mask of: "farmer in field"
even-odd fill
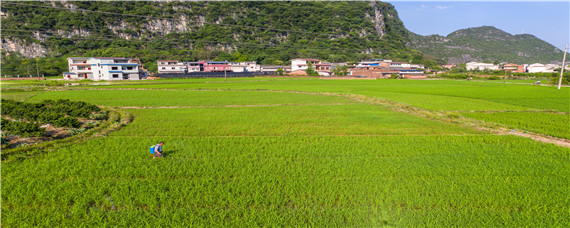
[[[162,146],[164,145],[164,142],[159,142],[159,143],[153,146],[151,146],[151,154],[153,155],[153,159],[157,157],[158,157],[162,158],[163,156],[162,152],[163,152]]]

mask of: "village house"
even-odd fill
[[[413,64],[398,62],[393,62],[390,60],[375,60],[371,61],[363,61],[354,67],[349,68],[349,75],[358,77],[379,78],[388,78],[393,75],[397,75],[402,78],[417,79],[423,79],[427,78],[425,75],[423,70],[417,70],[425,68],[425,66],[420,64]]]
[[[505,70],[513,72],[517,70],[519,66],[519,65],[511,63],[503,65],[502,69]]]
[[[468,63],[466,63],[466,69],[469,70],[499,70],[499,67],[500,66],[489,63],[470,62]]]
[[[199,72],[203,70],[203,63],[199,62],[186,62],[187,72],[190,73],[195,72]]]
[[[255,62],[253,61],[251,62],[234,62],[230,63],[230,67],[232,72],[260,72],[262,67]]]
[[[312,66],[315,71],[317,71],[320,76],[331,76],[332,74],[330,70],[331,70],[331,64],[329,63],[324,63],[317,59],[304,59],[299,58],[291,60],[291,68],[292,72],[291,73],[295,75],[306,75],[306,72],[305,72],[308,68],[310,62]]]
[[[349,75],[354,76],[372,78],[388,78],[393,74],[399,74],[399,70],[390,70],[392,69],[376,66],[360,66],[349,68]]]
[[[457,65],[450,64],[448,65],[443,65],[440,67],[444,68],[451,69],[454,67],[457,67]]]
[[[273,65],[260,65],[260,71],[263,72],[275,72],[279,69],[283,69],[284,73],[290,73],[291,71],[291,66],[287,66]]]
[[[102,57],[93,57],[89,58],[75,57],[67,58],[68,62],[69,72],[62,73],[65,80],[89,79],[97,81],[100,80],[140,80],[142,72],[139,68],[139,64],[135,61],[128,58]]]
[[[206,72],[230,72],[231,70],[229,62],[213,61],[204,61],[203,64],[203,71]]]
[[[538,63],[534,63],[527,66],[527,72],[530,73],[537,73],[546,71],[546,66],[542,64]]]
[[[158,69],[158,73],[185,73],[187,72],[187,68],[185,64],[182,62],[177,61],[179,60],[158,60],[157,63]]]

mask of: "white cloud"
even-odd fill
[[[438,6],[440,5],[437,6],[435,7],[441,10],[444,10],[449,8],[453,8],[450,6]]]

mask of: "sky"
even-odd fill
[[[566,43],[570,43],[570,0],[548,1],[450,1],[418,1],[384,0],[395,6],[398,13],[406,28],[412,32],[422,35],[436,34],[446,36],[450,33],[459,29],[483,26],[493,26],[511,34],[531,34],[563,50]]]

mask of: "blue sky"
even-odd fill
[[[438,34],[445,36],[456,30],[487,25],[492,26],[512,34],[531,34],[563,50],[565,43],[570,43],[570,0],[558,1],[409,1],[387,0],[386,2],[393,4],[398,12],[400,18],[404,23],[405,27],[412,32],[422,35]]]

